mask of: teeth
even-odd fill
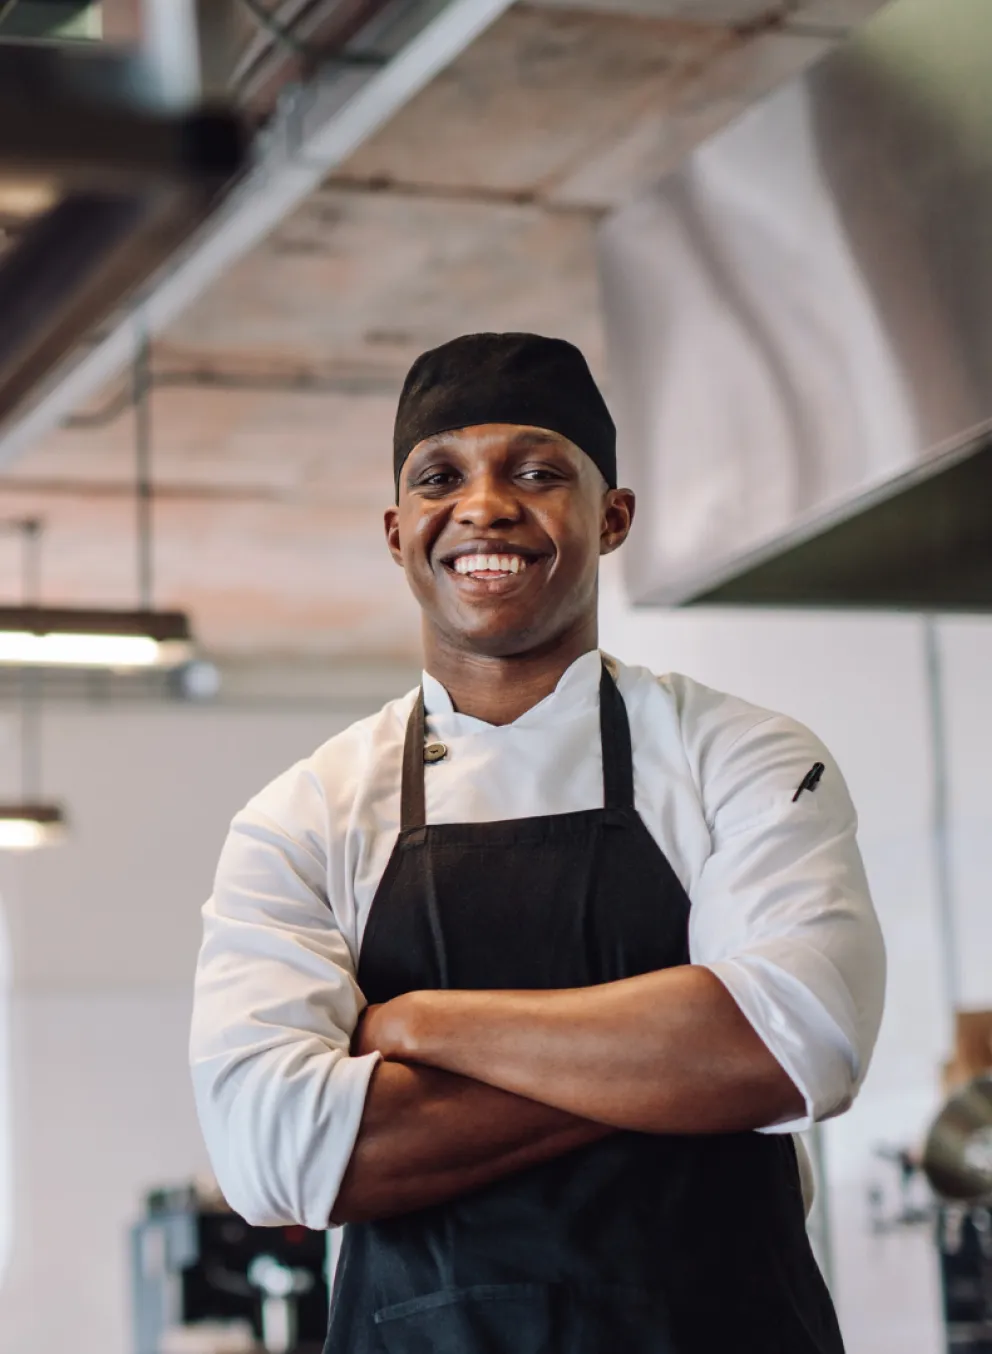
[[[456,558],[453,566],[456,572],[462,575],[472,575],[480,573],[503,574],[516,574],[526,569],[527,561],[523,557],[515,555],[467,555]]]

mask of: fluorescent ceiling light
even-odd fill
[[[0,608],[0,665],[89,667],[115,670],[178,666],[192,658],[193,646],[187,618],[179,612],[126,612],[25,607]]]
[[[139,667],[154,666],[159,660],[159,643],[145,636],[110,636],[94,634],[35,634],[25,631],[0,632],[0,663],[39,666],[62,665],[104,667]]]
[[[0,850],[30,850],[54,844],[62,839],[65,834],[66,824],[64,814],[58,806],[34,804],[9,804],[0,806]]]

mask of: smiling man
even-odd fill
[[[422,610],[425,669],[421,687],[335,737],[265,789],[234,819],[205,916],[190,1053],[201,1120],[219,1179],[232,1205],[253,1223],[346,1224],[332,1305],[329,1354],[819,1354],[843,1349],[833,1309],[807,1241],[794,1130],[848,1107],[867,1069],[881,1014],[885,959],[855,839],[856,816],[836,764],[805,727],[684,678],[626,666],[597,650],[597,563],[628,536],[635,496],[616,484],[614,423],[579,351],[562,341],[519,334],[465,336],[417,359],[401,395],[393,444],[397,502],[385,512],[386,541]]]

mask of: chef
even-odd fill
[[[453,340],[416,361],[401,394],[393,439],[396,501],[385,513],[386,542],[421,608],[425,669],[420,687],[338,734],[263,790],[234,818],[205,913],[190,1051],[198,1107],[215,1171],[232,1206],[252,1224],[344,1225],[327,1350],[338,1354],[838,1354],[843,1348],[833,1309],[808,1243],[794,1132],[849,1107],[867,1069],[883,1007],[884,953],[855,839],[856,816],[838,768],[820,741],[798,723],[677,675],[658,676],[600,653],[597,642],[597,564],[629,535],[635,496],[617,485],[614,424],[581,354],[567,342],[524,334],[476,334]]]

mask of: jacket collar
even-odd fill
[[[602,664],[605,656],[593,649],[577,658],[562,675],[554,691],[511,723],[505,728],[540,728],[552,722],[586,713],[597,704]],[[433,720],[440,721],[448,733],[489,730],[494,727],[486,722],[455,711],[448,693],[442,684],[425,671],[422,676],[426,714]],[[615,672],[617,665],[615,660],[606,659]]]

